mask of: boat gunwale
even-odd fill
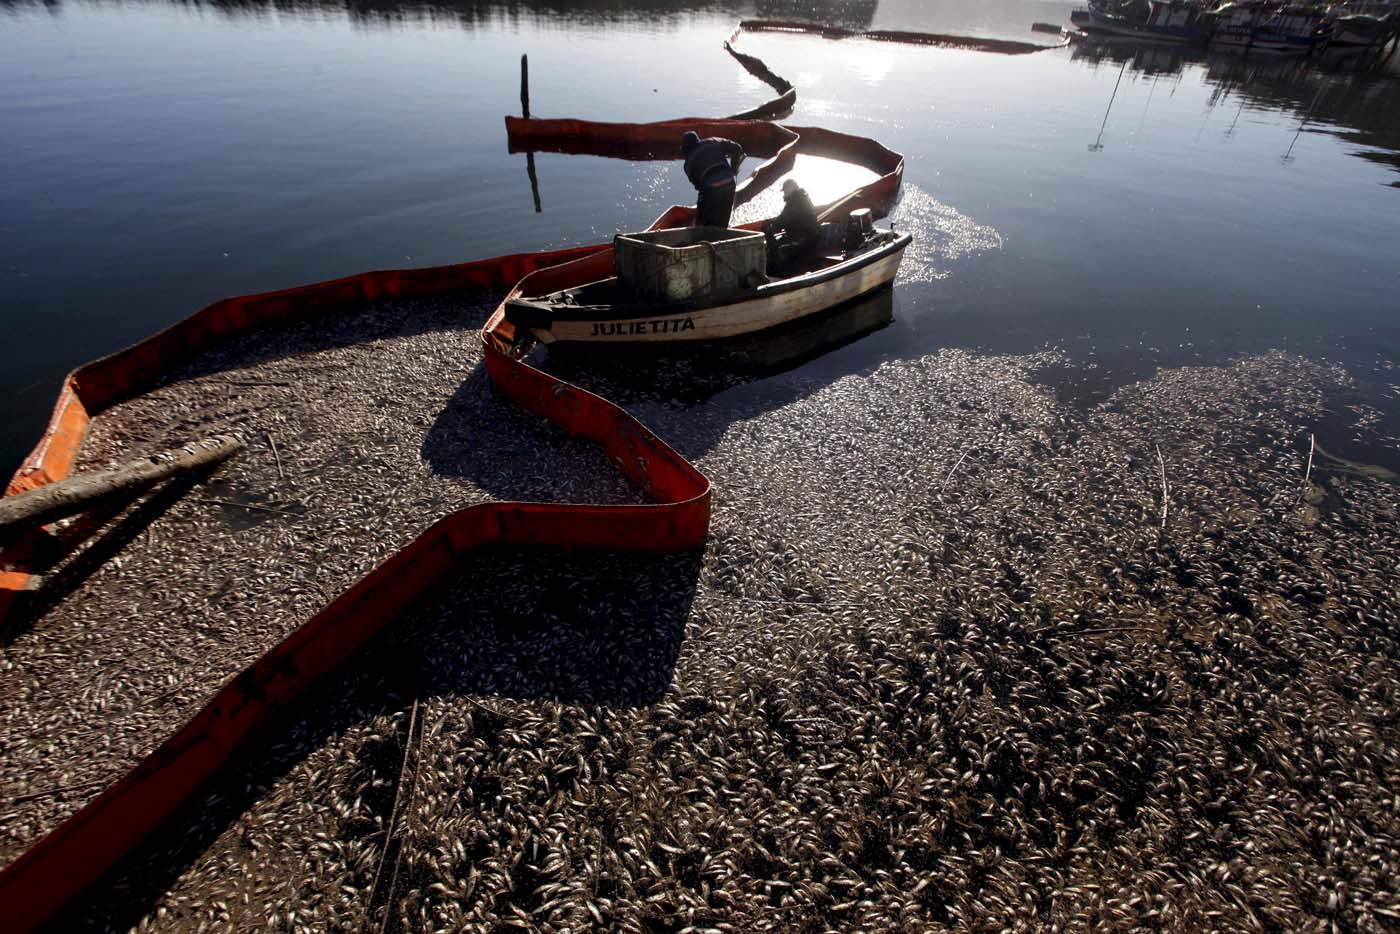
[[[912,234],[889,231],[895,237],[877,247],[818,270],[759,286],[751,292],[734,293],[721,299],[699,303],[692,301],[662,304],[592,305],[565,305],[536,298],[511,297],[505,304],[508,311],[512,306],[525,308],[534,313],[547,311],[551,321],[574,322],[596,320],[602,317],[613,320],[666,317],[683,314],[689,314],[772,297],[805,288],[815,287],[858,271],[895,253],[903,252],[913,240]]]
[[[739,344],[747,340],[769,336],[774,332],[797,327],[806,322],[836,313],[848,306],[861,302],[884,290],[893,290],[895,284],[892,277],[830,305],[794,318],[785,319],[733,334],[695,338],[675,336],[668,340],[643,340],[625,336],[601,340],[588,338],[555,338],[547,343],[539,341],[549,348],[588,349],[589,353],[596,352],[602,354],[654,352],[663,348],[667,354],[692,353]]]

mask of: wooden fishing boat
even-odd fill
[[[1308,7],[1282,7],[1260,21],[1255,28],[1251,49],[1281,53],[1304,54],[1327,42],[1330,37],[1330,30],[1325,20],[1319,13]]]
[[[554,343],[547,350],[551,375],[570,381],[587,380],[598,386],[625,387],[648,398],[664,398],[685,406],[699,404],[744,383],[774,376],[808,364],[864,338],[892,324],[894,317],[894,286],[887,286],[829,310],[755,334],[709,342],[692,342],[665,344],[643,343],[610,345],[601,353],[597,343]],[[833,363],[837,370],[847,364]]]
[[[1131,9],[1121,12],[1109,9],[1098,3],[1091,2],[1087,9],[1071,11],[1071,23],[1086,33],[1153,41],[1184,43],[1205,42],[1210,36],[1215,24],[1210,15],[1193,4],[1174,0],[1149,0],[1146,12]]]
[[[1217,24],[1211,39],[1211,45],[1219,47],[1233,47],[1246,49],[1253,44],[1256,26],[1265,14],[1266,5],[1258,2],[1231,2],[1223,5],[1214,11]]]
[[[1237,2],[1223,5],[1213,12],[1218,25],[1211,39],[1211,45],[1281,53],[1307,53],[1327,44],[1332,37],[1332,26],[1322,14],[1312,7],[1261,2]]]
[[[837,247],[802,261],[779,277],[766,275],[762,233],[714,228],[681,228],[654,232],[648,236],[681,244],[700,264],[683,259],[669,263],[667,285],[648,289],[648,273],[662,272],[660,268],[639,271],[619,259],[614,277],[536,297],[515,297],[504,304],[507,321],[546,344],[633,345],[712,341],[759,333],[833,309],[892,283],[912,235],[875,228],[865,219],[852,217],[853,226],[829,225],[839,241]],[[746,246],[748,256],[759,255],[757,267],[727,260],[719,248],[727,243],[755,240]],[[614,246],[620,257],[622,241],[634,241],[643,235],[620,235]]]
[[[1334,31],[1330,41],[1331,46],[1362,48],[1381,47],[1392,39],[1400,28],[1400,14],[1393,13],[1383,17],[1365,14],[1357,14],[1337,16],[1333,22]]]

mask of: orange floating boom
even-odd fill
[[[0,913],[6,931],[30,930],[44,924],[110,870],[236,756],[240,748],[300,694],[334,670],[476,548],[495,543],[676,552],[700,547],[708,536],[710,481],[656,435],[614,404],[530,366],[511,353],[513,332],[499,306],[482,332],[487,372],[494,386],[529,411],[553,421],[570,434],[597,442],[622,472],[654,501],[649,505],[484,504],[447,515],[375,569],[223,687],[199,713],[139,765],[0,872]],[[359,307],[376,299],[423,297],[467,289],[511,290],[510,295],[541,294],[612,274],[611,246],[601,245],[419,269],[370,272],[314,285],[217,302],[137,345],[78,368],[66,379],[46,432],[10,483],[9,494],[67,477],[92,416],[153,386],[168,370],[227,340],[258,328]],[[845,159],[871,169],[881,176],[824,209],[828,213],[864,205],[883,215],[898,194],[904,158],[872,140],[824,130],[746,121],[687,120],[634,124],[506,119],[513,147],[518,138],[556,151],[585,151],[585,145],[634,158],[675,158],[683,129],[731,135],[767,158],[742,188],[746,198],[784,175],[799,151]],[[32,543],[21,541],[0,555],[0,615],[31,579],[25,564]],[[694,209],[674,205],[652,224],[653,229],[688,223]]]

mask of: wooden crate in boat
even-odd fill
[[[707,297],[722,296],[766,282],[766,240],[761,232],[713,227],[687,227],[617,235],[614,240],[615,269],[620,279],[634,290],[640,298],[655,301],[677,302]]]

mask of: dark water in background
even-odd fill
[[[1033,21],[1067,23],[1071,5],[1047,0],[691,3],[660,2],[337,3],[0,0],[0,320],[9,336],[0,356],[0,389],[8,417],[0,428],[0,469],[7,474],[37,438],[65,370],[132,342],[218,298],[386,267],[433,264],[600,240],[647,224],[669,204],[690,199],[678,166],[550,155],[536,157],[544,212],[535,214],[523,156],[507,154],[502,114],[518,111],[518,55],[529,52],[535,114],[632,121],[735,112],[770,96],[720,48],[740,15],[820,17],[852,27],[911,28],[1048,42],[1028,29]],[[1081,364],[1060,378],[1059,391],[1086,400],[1160,365],[1222,361],[1239,352],[1279,347],[1343,362],[1360,381],[1354,403],[1380,411],[1382,430],[1358,441],[1345,410],[1318,431],[1330,446],[1374,462],[1400,463],[1400,261],[1400,76],[1393,61],[1212,56],[1172,47],[1096,45],[1019,57],[782,35],[745,35],[739,43],[800,88],[793,120],[871,135],[908,156],[905,199],[895,220],[920,238],[896,294],[894,326],[809,365],[817,373],[851,372],[887,359],[961,344],[1015,352],[1058,345]],[[847,186],[812,163],[810,187]]]

